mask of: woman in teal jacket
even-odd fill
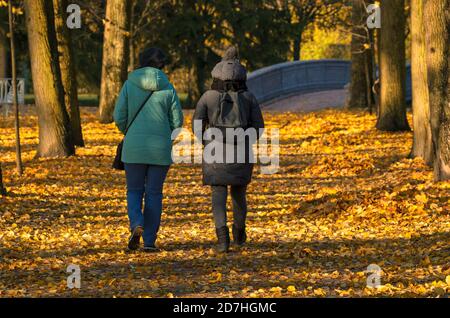
[[[162,209],[162,192],[165,179],[172,161],[171,155],[172,147],[172,131],[183,126],[183,114],[177,93],[167,77],[162,71],[166,63],[166,57],[160,49],[150,48],[140,54],[140,68],[129,74],[128,78],[121,91],[114,110],[114,120],[120,131],[124,132],[142,104],[150,96],[130,127],[125,138],[122,153],[122,160],[125,166],[127,185],[127,196],[128,214],[130,222],[131,235],[128,244],[128,249],[135,250],[139,248],[141,235],[144,241],[144,250],[149,252],[156,251],[155,243],[160,224]],[[145,203],[143,211],[142,204],[143,198]]]

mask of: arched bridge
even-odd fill
[[[265,104],[272,103],[277,100],[288,98],[297,95],[301,95],[328,91],[341,90],[350,82],[351,62],[343,60],[313,60],[309,61],[299,61],[282,63],[260,69],[249,74],[247,83],[250,91],[255,95],[260,104]],[[411,77],[410,66],[407,66],[406,98],[409,103],[411,100]]]

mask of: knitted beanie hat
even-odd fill
[[[237,48],[231,45],[225,52],[223,56],[222,61],[217,64],[214,68],[211,74],[213,78],[217,78],[223,81],[246,81],[247,77],[247,72],[245,68],[240,64],[239,57],[239,53]]]

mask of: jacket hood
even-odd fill
[[[157,91],[165,89],[170,83],[166,75],[160,70],[155,68],[149,67],[145,67],[136,70],[130,73],[128,77],[129,81],[140,88],[149,91]]]
[[[238,49],[234,46],[230,46],[225,52],[223,56],[222,61],[215,66],[212,72],[212,77],[224,81],[247,81],[247,72],[245,68],[240,64],[239,57],[239,53]]]
[[[240,64],[239,60],[226,60],[222,61],[215,66],[211,74],[213,78],[219,79],[223,81],[247,81],[247,72],[245,68]]]

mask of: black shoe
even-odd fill
[[[226,253],[229,251],[230,243],[230,239],[229,230],[227,226],[226,226],[216,229],[217,239],[218,237],[217,251],[221,253]]]
[[[236,245],[241,246],[246,242],[247,236],[246,234],[245,227],[241,229],[238,228],[234,225],[233,224],[232,230],[233,236],[233,240]]]
[[[155,253],[159,252],[159,249],[155,246],[144,246],[143,251],[146,253]]]
[[[140,240],[141,237],[144,231],[143,227],[142,226],[138,226],[134,228],[128,242],[128,248],[131,250],[136,250],[139,248]]]

